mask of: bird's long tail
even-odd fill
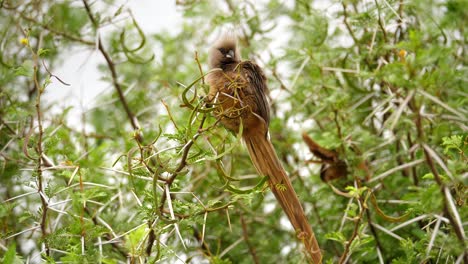
[[[297,233],[298,237],[303,243],[312,263],[321,263],[322,257],[321,252],[313,231],[309,224],[299,200],[286,172],[278,159],[276,152],[271,142],[263,135],[244,135],[244,139],[253,163],[259,173],[269,177],[268,181],[270,188],[286,214]]]

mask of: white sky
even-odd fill
[[[46,88],[46,92],[43,98],[47,103],[55,102],[52,109],[53,112],[60,112],[66,107],[71,106],[75,107],[70,112],[69,120],[78,120],[81,113],[92,108],[96,98],[99,94],[113,89],[109,83],[100,80],[102,74],[97,69],[97,64],[104,63],[104,59],[99,51],[81,47],[72,49],[64,52],[61,56],[63,61],[61,65],[56,66],[52,69],[52,73],[60,78],[71,86],[65,86],[52,77],[52,83]],[[176,10],[175,1],[129,0],[131,1],[121,1],[133,14],[145,34],[147,35],[160,32],[167,28],[173,30],[181,25],[182,18],[181,14]],[[120,4],[115,6],[115,10],[109,10],[109,13],[113,13],[119,8]]]

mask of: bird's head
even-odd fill
[[[240,57],[239,52],[237,48],[237,42],[236,37],[232,34],[225,34],[219,38],[210,49],[209,56],[210,68],[223,68],[227,65],[236,63],[240,62]]]

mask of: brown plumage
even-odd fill
[[[317,241],[305,215],[303,209],[286,172],[282,166],[268,137],[268,127],[270,119],[269,105],[266,97],[267,89],[266,78],[260,67],[251,61],[241,61],[235,37],[231,35],[225,35],[214,44],[210,51],[210,68],[215,69],[207,77],[207,81],[210,86],[209,99],[216,107],[214,114],[226,128],[236,133],[242,128],[242,137],[245,142],[252,161],[259,174],[269,177],[268,184],[296,231],[299,239],[303,242],[312,263],[321,263],[322,256]]]

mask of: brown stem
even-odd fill
[[[34,81],[35,89],[37,93],[35,105],[37,118],[38,128],[38,139],[36,145],[36,151],[38,155],[36,161],[36,169],[38,185],[38,191],[40,195],[42,212],[40,225],[41,229],[42,236],[45,246],[45,251],[47,256],[50,256],[50,250],[48,246],[47,237],[48,233],[47,228],[47,222],[48,202],[46,201],[44,192],[42,168],[43,164],[42,158],[43,154],[43,149],[42,145],[43,141],[43,128],[41,106],[41,96],[43,92],[39,83],[38,78],[38,69],[39,65],[38,61],[38,57],[31,47],[29,48],[33,54],[34,60]]]
[[[156,238],[154,230],[152,227],[153,223],[153,221],[149,221],[148,223],[150,230],[148,237],[148,241],[146,249],[146,255],[149,256],[151,255],[153,245]]]
[[[357,236],[359,232],[360,223],[362,219],[364,211],[368,210],[366,208],[365,210],[364,204],[363,206],[359,197],[358,202],[362,204],[361,205],[362,208],[359,215],[355,220],[355,224],[352,236],[350,238],[346,243],[344,251],[340,258],[339,263],[340,264],[342,264],[346,262],[348,258],[348,256],[352,243]]]

